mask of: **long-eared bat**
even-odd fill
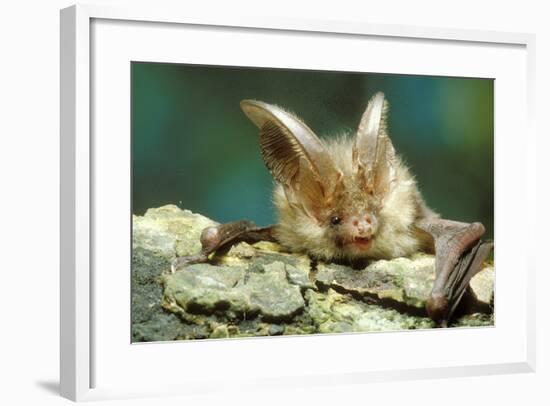
[[[378,93],[369,101],[354,138],[319,139],[309,127],[293,114],[277,106],[254,100],[241,101],[241,109],[259,129],[260,150],[265,163],[276,181],[274,200],[279,220],[277,225],[261,228],[249,221],[243,220],[206,228],[201,235],[202,251],[196,255],[176,258],[172,266],[173,271],[186,264],[208,261],[209,255],[223,246],[237,242],[267,240],[276,241],[291,252],[305,253],[315,260],[351,262],[366,259],[388,259],[410,255],[419,251],[435,253],[436,278],[426,306],[427,314],[441,326],[446,326],[467,289],[471,278],[481,269],[482,263],[492,249],[492,243],[479,241],[485,230],[481,223],[465,223],[443,219],[426,205],[420,193],[415,179],[395,151],[387,132],[388,103],[382,93]]]

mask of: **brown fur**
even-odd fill
[[[323,213],[320,219],[314,219],[303,211],[290,204],[282,186],[278,184],[274,191],[274,202],[278,212],[279,221],[275,231],[275,236],[281,244],[291,251],[307,253],[314,257],[325,260],[338,259],[351,260],[361,258],[391,258],[407,256],[427,246],[427,236],[413,226],[418,218],[433,214],[426,206],[420,194],[415,180],[399,157],[394,160],[395,183],[382,203],[368,193],[361,183],[353,166],[352,153],[354,141],[353,137],[339,137],[334,139],[323,141],[333,161],[342,174],[342,190],[331,205]],[[376,219],[376,230],[370,247],[367,251],[358,249],[352,244],[343,244],[340,234],[330,223],[330,218],[335,214],[345,219],[351,215],[372,214]]]

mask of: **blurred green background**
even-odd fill
[[[132,62],[132,127],[133,179],[132,201],[134,214],[142,214],[149,208],[172,203],[222,222],[247,218],[261,225],[273,224],[276,219],[271,199],[273,181],[261,158],[257,141],[258,131],[239,109],[240,100],[250,98],[280,105],[296,113],[322,138],[348,131],[354,132],[369,98],[378,91],[384,92],[390,103],[389,130],[394,146],[416,175],[422,192],[429,206],[446,218],[464,221],[481,221],[486,225],[488,239],[493,237],[493,100],[494,84],[492,79],[482,79],[405,75],[224,67]]]

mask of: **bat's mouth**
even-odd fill
[[[352,244],[356,247],[362,250],[366,250],[369,249],[372,244],[372,238],[370,237],[354,237],[352,241]]]

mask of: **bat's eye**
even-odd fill
[[[341,223],[342,219],[338,216],[332,216],[330,220],[332,225],[337,225]]]

